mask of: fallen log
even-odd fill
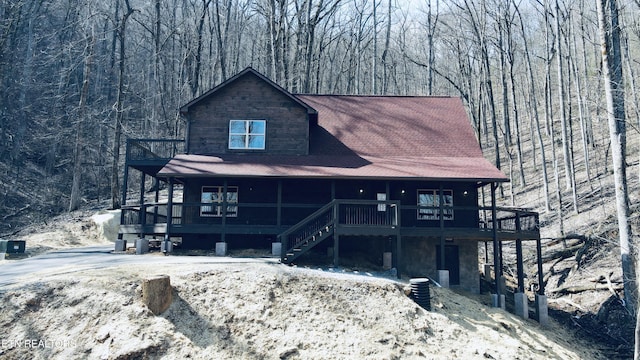
[[[27,210],[31,207],[30,206],[28,203],[27,205],[23,207],[12,213],[6,215],[2,217],[2,221],[6,221],[8,219],[12,217],[14,217]]]
[[[546,243],[547,247],[551,246],[556,245],[562,242],[563,243],[567,241],[568,240],[576,240],[585,241],[589,238],[587,236],[579,234],[576,234],[572,233],[560,238],[557,238]]]
[[[558,295],[567,294],[574,294],[586,291],[594,291],[607,290],[612,292],[619,291],[623,290],[623,285],[618,285],[614,286],[613,283],[610,287],[609,284],[601,284],[597,283],[595,284],[585,285],[581,285],[565,286],[554,289],[546,290],[550,294],[560,294]]]
[[[582,248],[584,244],[578,244],[580,245],[575,245],[567,248],[563,248],[556,251],[551,252],[547,252],[546,254],[542,256],[542,262],[548,262],[552,260],[559,259],[563,260],[575,256],[576,252]]]

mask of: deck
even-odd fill
[[[403,213],[416,213],[418,206],[405,206],[389,201],[336,200],[339,204],[337,208],[336,227],[341,235],[376,236],[394,235],[424,237],[443,237],[480,241],[492,241],[494,223],[496,227],[496,234],[499,241],[530,240],[539,240],[540,236],[538,214],[527,210],[508,208],[498,208],[498,216],[494,222],[490,217],[491,208],[477,208],[480,220],[477,227],[452,227],[445,222],[442,227],[415,226],[404,224],[399,215]],[[252,234],[279,235],[290,229],[297,224],[278,223],[278,214],[288,210],[307,208],[314,205],[280,204],[275,203],[263,204],[238,204],[239,210],[258,207],[272,209],[273,217],[254,219],[251,223],[233,224],[233,218],[227,218],[228,224],[212,223],[210,218],[192,217],[182,216],[188,213],[197,213],[202,206],[211,205],[202,203],[174,203],[172,209],[172,218],[169,225],[171,235],[178,237],[184,234]],[[164,203],[148,203],[150,204],[122,206],[123,220],[119,232],[126,234],[163,235],[167,233],[168,224],[166,215],[168,205]],[[461,210],[468,210],[468,208],[451,207],[452,211]],[[388,210],[383,212],[379,211],[380,206],[388,206]]]

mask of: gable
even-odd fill
[[[309,147],[309,113],[314,110],[250,68],[182,107],[181,112],[187,119],[187,153],[211,155],[245,153],[270,155],[307,155]],[[264,125],[264,148],[240,149],[229,144],[231,121],[258,121]]]

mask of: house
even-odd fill
[[[127,181],[124,186],[121,234],[135,234],[140,237],[158,236],[176,241],[184,249],[209,249],[221,244],[233,248],[269,248],[274,241],[281,244],[281,262],[289,264],[315,257],[338,263],[357,256],[382,264],[386,253],[392,255],[392,266],[406,276],[427,276],[475,292],[480,290],[478,253],[489,242],[499,251],[504,241],[516,242],[519,253],[519,287],[524,288],[521,249],[521,241],[540,241],[537,213],[519,209],[496,208],[495,192],[498,185],[509,180],[504,174],[484,158],[461,99],[453,97],[319,95],[293,95],[250,67],[184,105],[180,110],[187,123],[185,140],[129,140],[127,147],[126,181],[130,169],[142,173],[139,198],[127,201]],[[170,197],[165,202],[147,201],[144,195],[146,175],[167,184]],[[492,264],[501,270],[501,252],[494,251]],[[180,197],[175,196],[177,187],[183,189]]]

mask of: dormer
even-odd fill
[[[180,108],[180,112],[187,119],[186,149],[188,154],[209,155],[237,154],[266,155],[309,155],[309,135],[310,127],[317,117],[317,111],[250,67],[246,69]]]

